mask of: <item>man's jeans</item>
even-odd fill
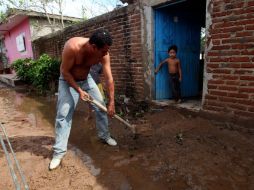
[[[53,157],[61,159],[66,153],[67,149],[68,140],[72,123],[72,117],[76,106],[79,99],[79,94],[76,90],[69,86],[69,84],[64,80],[62,76],[60,76],[59,81],[57,109],[57,114],[55,124],[55,143],[53,147],[54,152]],[[96,106],[92,106],[95,111],[96,119],[96,126],[99,138],[106,140],[110,137],[108,126],[108,118],[106,113],[100,110]],[[89,73],[87,80],[77,82],[77,84],[93,98],[100,102],[101,104],[105,106],[103,99],[99,90],[96,84]]]

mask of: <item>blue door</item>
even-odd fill
[[[199,17],[198,13],[187,9],[189,8],[182,3],[179,4],[157,9],[154,10],[155,14],[155,35],[154,39],[155,49],[155,67],[159,66],[159,63],[168,57],[168,52],[167,54],[168,47],[174,44],[177,45],[178,49],[177,57],[180,59],[182,68],[182,76],[181,89],[182,97],[186,97],[197,96],[199,92],[198,86],[199,74],[199,66],[200,44],[200,36],[201,26]],[[165,63],[164,65],[156,76],[155,79],[156,100],[164,99],[168,99],[172,98],[171,88],[169,82],[169,76],[167,66]]]

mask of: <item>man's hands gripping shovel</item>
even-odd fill
[[[80,98],[85,101],[96,106],[103,111],[107,113],[108,113],[109,116],[115,118],[127,126],[132,132],[133,133],[135,134],[136,133],[136,129],[135,125],[132,125],[126,121],[116,114],[115,113],[114,105],[110,105],[109,103],[108,109],[103,105],[99,102],[91,97],[89,94],[84,91],[80,91],[79,94],[80,94]]]

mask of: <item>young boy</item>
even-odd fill
[[[169,58],[168,58],[161,62],[155,70],[155,74],[157,74],[159,70],[164,63],[167,63],[168,65],[168,70],[170,77],[170,83],[171,83],[173,99],[176,101],[174,102],[180,103],[181,101],[181,96],[180,83],[182,79],[182,75],[181,68],[180,60],[176,57],[177,51],[177,46],[175,45],[173,45],[168,48],[168,50]]]

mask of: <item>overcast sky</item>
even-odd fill
[[[85,9],[85,15],[88,19],[89,18],[108,12],[112,10],[117,6],[115,5],[124,5],[119,1],[121,0],[65,0],[65,2],[63,8],[64,8],[63,12],[65,16],[82,17],[82,5]],[[0,9],[1,11],[5,11],[5,7],[7,6],[1,6]],[[8,2],[6,0],[4,1]]]

